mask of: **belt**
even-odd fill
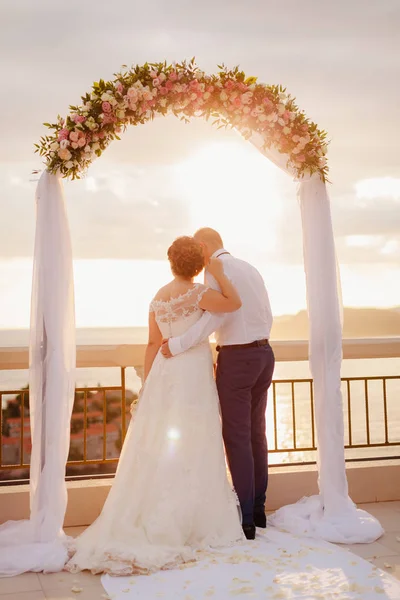
[[[225,345],[216,347],[216,351],[218,352],[223,349],[241,349],[257,347],[263,347],[269,344],[269,340],[267,339],[261,339],[263,340],[258,340],[250,343],[244,344]]]

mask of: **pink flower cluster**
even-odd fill
[[[309,124],[303,113],[299,111],[290,97],[280,88],[255,83],[255,78],[247,80],[233,72],[222,71],[217,75],[208,76],[196,69],[188,69],[184,64],[172,69],[161,65],[157,68],[142,67],[140,71],[135,70],[128,76],[94,88],[89,100],[65,120],[60,119],[53,139],[44,144],[43,153],[47,158],[50,165],[66,174],[77,172],[87,167],[95,154],[99,155],[119,132],[129,124],[143,123],[150,119],[158,112],[164,114],[171,112],[188,120],[194,115],[215,117],[218,123],[233,126],[244,132],[256,131],[262,134],[268,144],[274,144],[280,152],[285,153],[299,174],[308,169],[320,172],[324,178],[326,170],[326,145],[321,132]]]

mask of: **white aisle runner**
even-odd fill
[[[205,600],[210,597],[219,600],[231,600],[235,597],[269,600],[400,600],[400,582],[352,553],[328,543],[293,536],[271,528],[262,533],[258,530],[257,540],[231,548],[206,554],[195,566],[160,572],[150,576],[126,577],[121,578],[105,575],[101,578],[103,586],[112,600]]]

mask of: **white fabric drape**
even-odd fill
[[[309,323],[309,361],[314,384],[314,398],[318,452],[317,456],[319,496],[303,499],[299,503],[284,507],[277,511],[271,520],[273,524],[289,532],[341,543],[363,543],[375,541],[383,534],[383,529],[376,519],[364,511],[358,510],[349,497],[344,452],[344,427],[340,372],[342,356],[342,314],[340,280],[335,251],[330,205],[326,185],[316,174],[300,181],[298,192],[302,220],[304,265],[306,280]],[[265,150],[263,138],[256,134],[249,139],[264,155],[291,176],[295,178],[295,173],[287,167],[287,157],[273,148]]]
[[[41,176],[36,190],[37,218],[33,270],[30,347],[30,415],[32,443],[30,478],[30,519],[26,521],[8,522],[0,526],[0,576],[16,575],[28,571],[58,571],[62,569],[67,558],[66,539],[62,529],[67,501],[67,494],[65,482],[65,466],[68,455],[70,436],[70,422],[74,396],[75,378],[75,328],[72,253],[61,179],[45,171]]]

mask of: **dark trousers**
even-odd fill
[[[275,360],[270,344],[261,347],[241,348],[222,348],[218,357],[216,379],[221,408],[223,435],[227,458],[234,486],[241,505],[243,524],[252,524],[254,511],[260,510],[264,511],[268,478],[268,451],[266,435],[266,420],[267,392],[272,380]]]

